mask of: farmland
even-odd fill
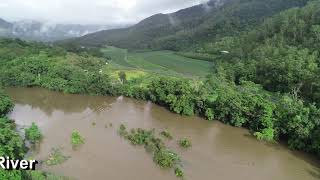
[[[212,63],[210,62],[194,59],[189,58],[178,55],[171,51],[159,51],[137,52],[130,52],[124,49],[109,46],[101,50],[109,60],[110,58],[110,62],[116,69],[135,70],[164,74],[176,76],[180,76],[195,77],[193,76],[201,77],[205,76],[209,73]]]

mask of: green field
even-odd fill
[[[127,50],[109,46],[101,50],[106,56],[111,58],[110,63],[117,68],[121,69],[142,70],[147,72],[151,72],[177,76],[206,76],[209,72],[212,66],[212,63],[206,61],[193,59],[185,57],[178,55],[171,51],[160,51],[138,52],[128,52]]]

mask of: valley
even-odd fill
[[[314,180],[320,177],[320,0],[211,0],[193,3],[190,7],[174,1],[159,0],[155,6],[141,0],[130,2],[123,0],[112,3],[92,0],[66,4],[63,0],[54,7],[67,12],[65,17],[70,20],[82,17],[92,24],[55,26],[49,34],[35,33],[42,29],[42,23],[31,23],[21,27],[21,32],[13,36],[11,32],[13,24],[0,19],[0,119],[0,157],[7,157],[14,160],[40,160],[35,171],[16,170],[11,172],[0,168],[0,179],[25,180],[102,179],[167,179],[200,180],[205,179],[274,180]],[[118,22],[122,26],[103,30],[91,23],[98,22]],[[65,7],[76,7],[71,15]],[[49,13],[41,14],[49,19],[53,18]],[[32,14],[40,11],[35,8],[30,8]],[[8,1],[5,5],[14,9],[17,5],[12,6]],[[83,9],[96,12],[83,14]],[[45,7],[49,7],[45,0],[41,4]],[[4,3],[0,3],[0,9],[4,7]],[[126,25],[133,21],[133,26]],[[71,36],[65,35],[72,31]]]

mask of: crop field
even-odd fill
[[[189,58],[178,55],[171,51],[161,51],[139,52],[128,52],[127,50],[109,46],[101,50],[106,56],[111,58],[110,63],[114,66],[119,69],[124,69],[137,70],[157,73],[176,76],[198,76],[202,77],[208,74],[213,63],[205,61],[194,59]]]
[[[134,68],[134,66],[133,66],[126,61],[127,59],[127,50],[114,47],[110,46],[106,47],[108,48],[104,48],[101,50],[106,56],[111,58],[111,63],[115,65],[118,65],[124,67],[129,67]]]

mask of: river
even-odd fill
[[[166,142],[169,147],[181,155],[187,180],[234,180],[311,180],[320,179],[319,162],[316,162],[314,157],[302,153],[289,150],[282,144],[271,144],[257,141],[246,129],[227,126],[217,121],[210,122],[198,117],[186,117],[174,114],[163,108],[149,102],[135,100],[130,98],[77,95],[73,95],[54,92],[39,88],[10,88],[6,90],[14,100],[15,106],[10,116],[17,124],[20,129],[30,125],[35,121],[39,126],[44,136],[39,149],[33,152],[35,159],[42,160],[47,158],[52,148],[60,147],[63,153],[71,157],[61,165],[51,166],[41,165],[40,169],[82,180],[92,179],[99,180],[109,179],[114,180],[177,180],[173,172],[161,169],[153,163],[152,156],[141,147],[135,147],[118,135],[117,130],[120,124],[124,124],[131,128],[154,128],[158,131],[166,129],[173,135],[174,140]],[[78,130],[82,136],[86,139],[86,143],[76,151],[71,148],[70,138],[72,130]],[[192,140],[193,147],[188,150],[183,150],[177,146],[177,139],[187,137]],[[105,128],[111,123],[112,127]]]

